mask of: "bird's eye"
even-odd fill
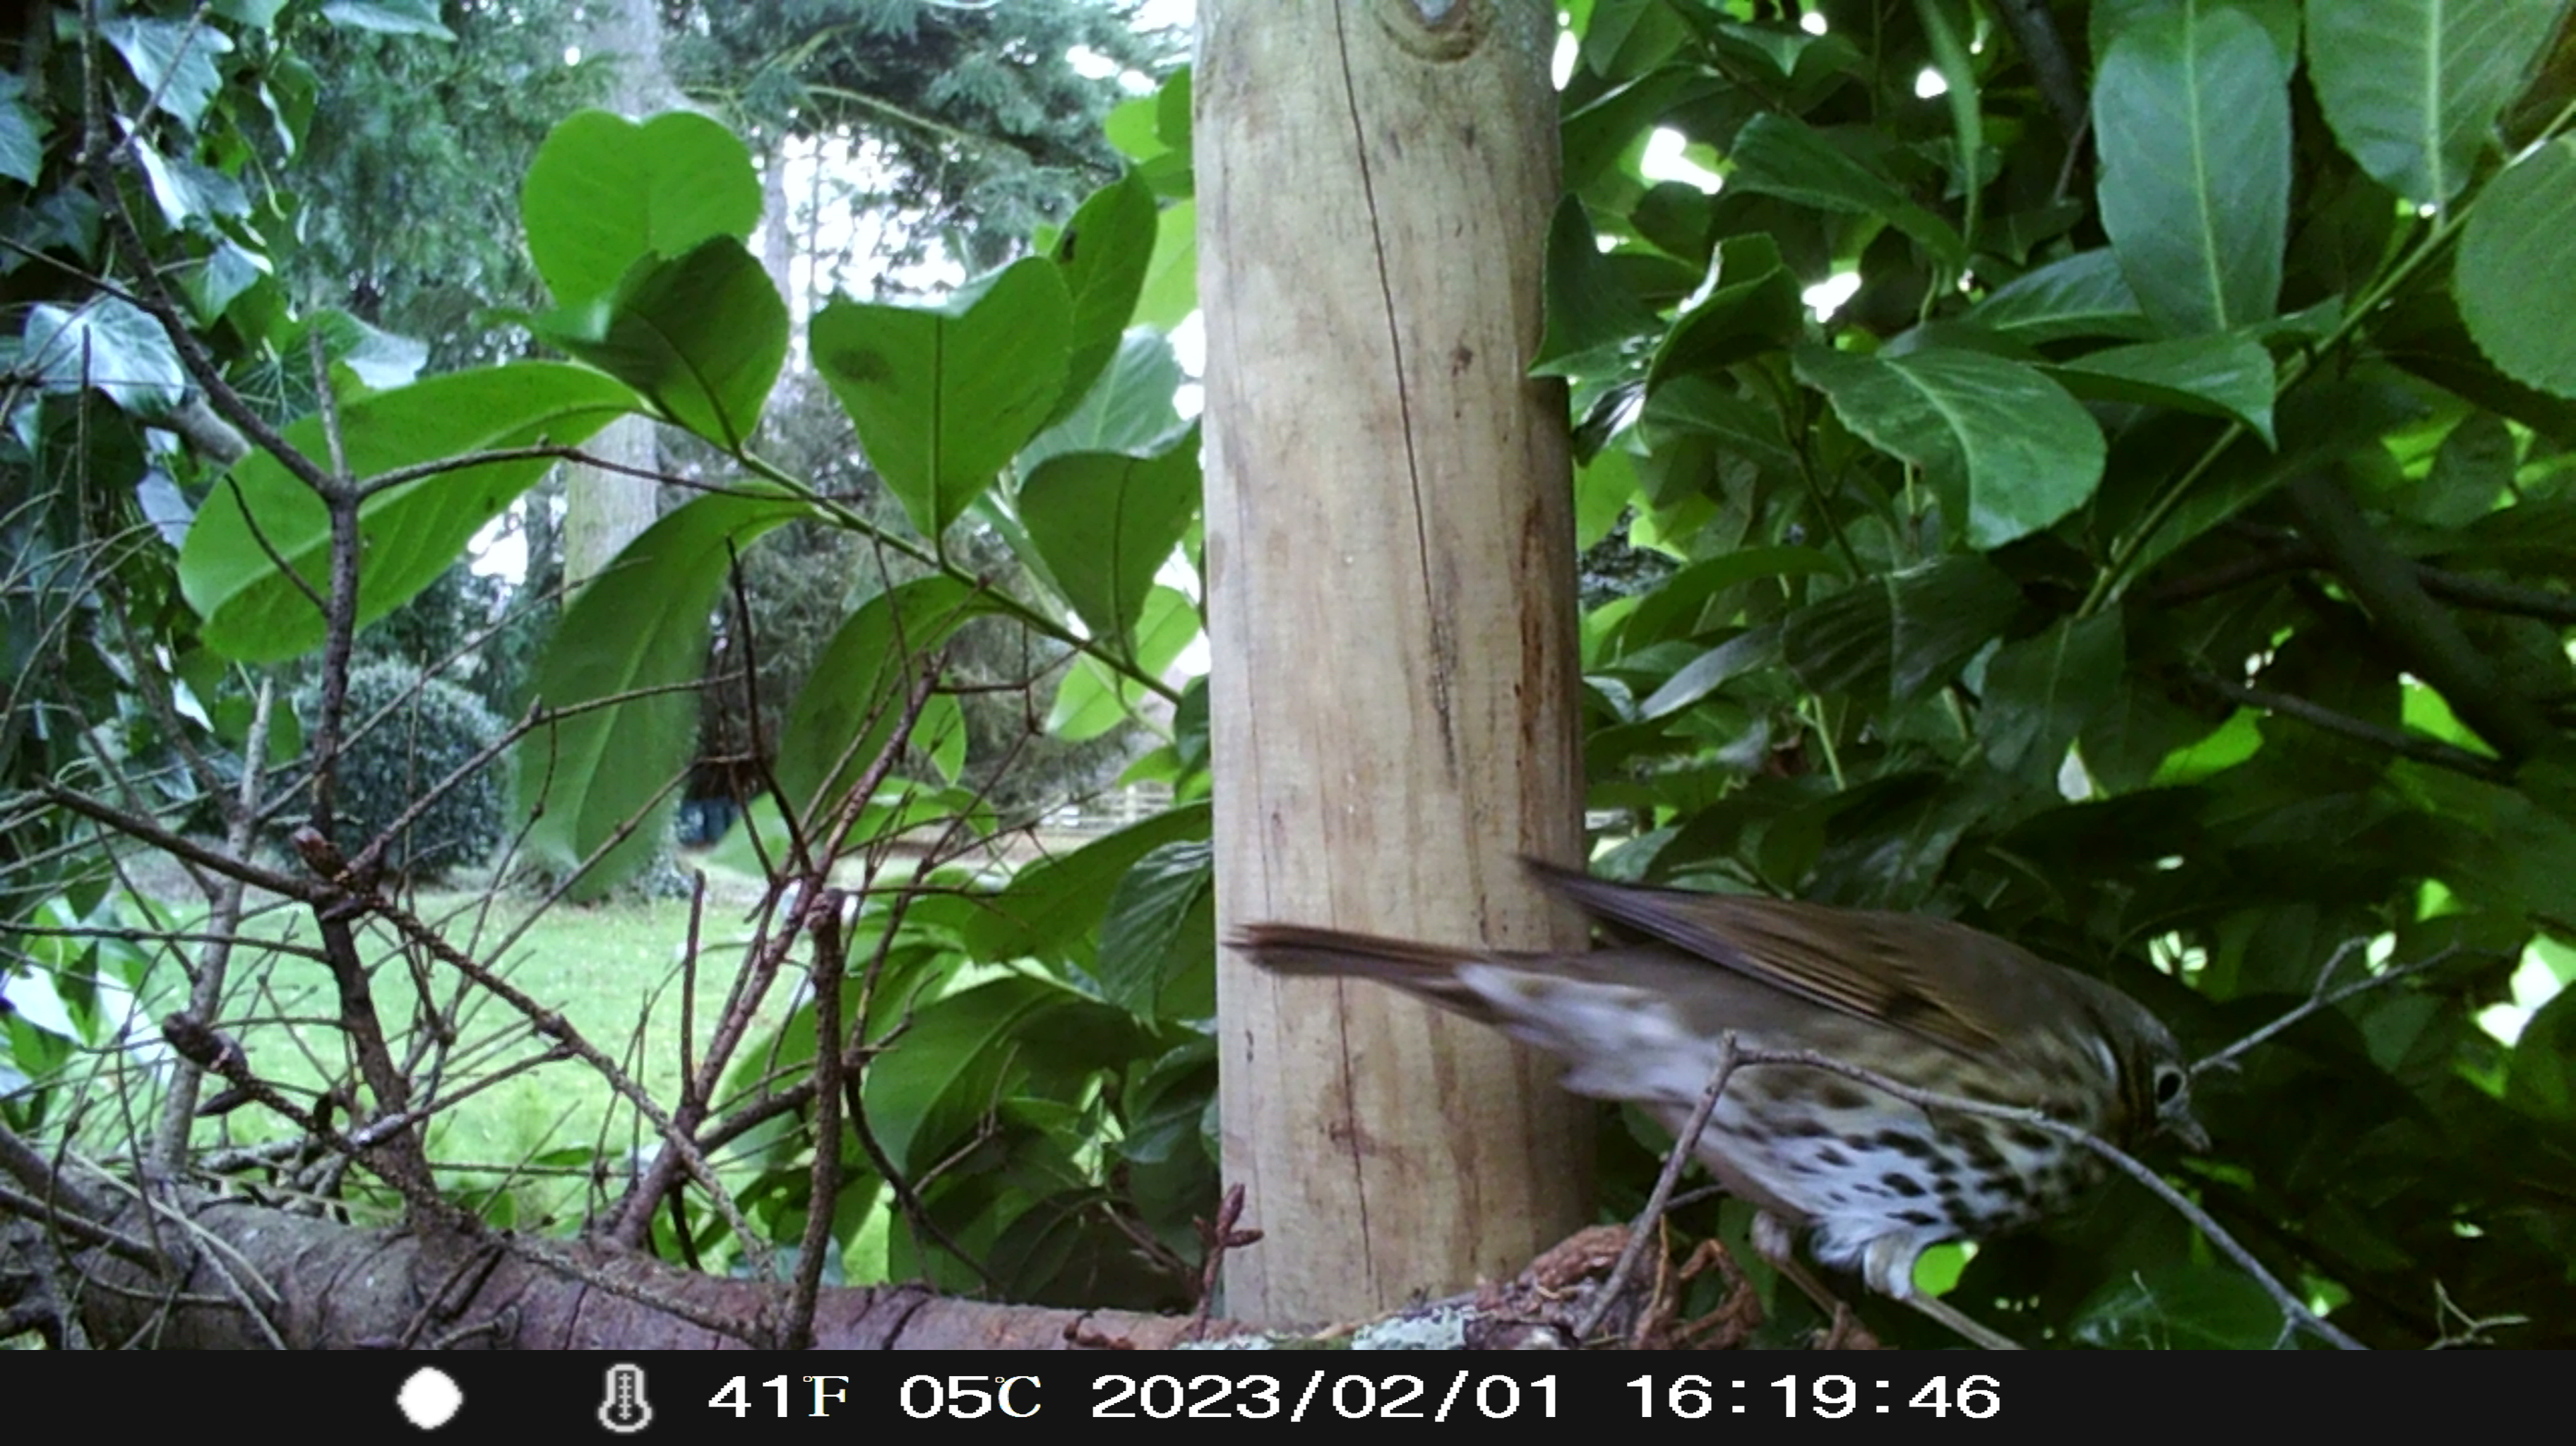
[[[2168,1064],[2160,1066],[2155,1071],[2153,1083],[2155,1102],[2160,1108],[2171,1104],[2182,1094],[2186,1080],[2185,1073],[2180,1067]]]

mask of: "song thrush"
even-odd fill
[[[1746,1053],[1809,1051],[1921,1091],[1999,1106],[2027,1107],[2124,1148],[2159,1132],[2207,1148],[2189,1107],[2189,1075],[2173,1035],[2150,1012],[2118,990],[1967,926],[1936,918],[1617,884],[1532,862],[1533,873],[1564,897],[1641,940],[1585,953],[1480,952],[1285,924],[1250,925],[1234,941],[1254,962],[1282,974],[1369,977],[1497,1027],[1566,1059],[1565,1087],[1588,1096],[1639,1103],[1678,1134],[1717,1070],[1725,1033]],[[1911,1300],[1916,1257],[1935,1242],[1991,1237],[2069,1207],[2107,1168],[2092,1150],[2026,1123],[1921,1106],[1812,1065],[1745,1063],[1730,1078],[1694,1151],[1723,1187],[1758,1206],[1756,1244],[1785,1264],[1797,1229],[1808,1228],[1819,1260],[1861,1271],[1872,1290]]]

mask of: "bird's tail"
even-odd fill
[[[1458,967],[1486,961],[1488,956],[1476,951],[1302,925],[1265,923],[1246,926],[1233,935],[1229,943],[1256,965],[1279,975],[1297,977],[1356,977],[1386,984],[1426,1001],[1486,1023],[1498,1022],[1486,1001],[1459,981]]]

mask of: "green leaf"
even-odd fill
[[[232,39],[217,27],[178,20],[152,20],[127,17],[100,21],[99,32],[121,55],[140,87],[156,96],[156,108],[176,120],[188,131],[194,132],[223,81],[215,57],[232,52]]]
[[[1162,451],[1184,424],[1174,403],[1185,377],[1169,339],[1155,330],[1139,327],[1128,331],[1108,367],[1073,411],[1031,439],[1012,464],[1022,477],[1032,476],[1045,461],[1062,453],[1107,452],[1143,457]]]
[[[2242,335],[2211,335],[2185,337],[2103,349],[2045,367],[2045,372],[2078,398],[2163,406],[2240,420],[2268,444],[2275,443],[2272,409],[2278,381],[2270,353],[2258,342]]]
[[[181,280],[193,314],[202,326],[212,327],[236,299],[271,272],[267,260],[227,241],[217,246],[201,265],[186,273]],[[410,373],[388,384],[369,381],[371,386],[401,385],[417,378],[417,362]],[[377,331],[378,337],[391,335]]]
[[[47,121],[15,98],[23,87],[14,75],[0,83],[0,176],[16,180],[29,187],[36,186],[41,173],[44,137],[49,127]]]
[[[1637,422],[1651,452],[1664,450],[1676,432],[1716,439],[1728,452],[1769,470],[1791,474],[1799,465],[1799,456],[1789,445],[1780,414],[1774,405],[1755,401],[1737,391],[1731,382],[1705,376],[1682,375],[1659,383],[1650,392]]]
[[[1798,377],[1825,392],[1843,423],[1878,449],[1923,468],[1941,502],[1946,528],[1979,549],[1996,547],[2055,523],[2090,498],[2102,475],[2106,449],[2098,424],[2060,387],[2029,366],[2000,357],[1946,347],[1898,355],[1861,356],[1809,346],[1795,356]]]
[[[1697,636],[1702,630],[1711,604],[1739,584],[1760,579],[1839,575],[1843,569],[1821,550],[1803,546],[1757,546],[1740,548],[1684,567],[1641,596],[1618,632],[1620,652],[1632,652],[1661,641]],[[1724,623],[1732,613],[1716,618]]]
[[[640,124],[604,111],[585,109],[554,127],[531,164],[520,194],[530,255],[559,305],[574,306],[609,294],[647,257],[679,257],[717,236],[745,239],[757,224],[762,206],[759,181],[744,143],[716,121],[692,112],[666,112]]]
[[[2449,530],[2464,527],[2496,509],[2511,487],[2517,464],[2517,445],[2511,428],[2495,414],[2481,410],[2469,413],[2446,436],[2424,481],[2394,499],[2409,518]]]
[[[1773,113],[1756,117],[1738,133],[1730,153],[1729,188],[1774,196],[1830,211],[1883,218],[1954,270],[1964,270],[1968,263],[1967,248],[1948,222],[1910,201],[1892,183],[1840,149],[1822,133],[1798,120]]]
[[[1770,624],[1740,634],[1710,649],[1679,669],[1638,708],[1640,720],[1654,720],[1694,704],[1726,683],[1746,673],[1776,665],[1780,659],[1780,629]]]
[[[2458,195],[2493,138],[2496,116],[2519,89],[2528,66],[2564,9],[2563,0],[2310,0],[2306,29],[2310,79],[2327,120],[2343,147],[2364,170],[2411,204],[2444,206]]]
[[[1103,736],[1136,714],[1151,691],[1088,652],[1069,665],[1045,723],[1047,731],[1071,743]],[[1197,609],[1187,596],[1158,583],[1149,590],[1136,632],[1135,672],[1161,678],[1203,630]]]
[[[572,896],[596,898],[647,862],[664,841],[667,819],[679,798],[674,784],[687,770],[701,703],[685,688],[704,673],[711,609],[735,548],[804,513],[803,504],[783,499],[706,494],[667,514],[626,546],[611,566],[584,585],[566,608],[529,681],[530,696],[552,712],[644,690],[664,690],[555,718],[522,739],[514,753],[521,814],[535,816],[527,844],[539,856],[569,870],[632,825],[622,841],[582,873]]]
[[[1634,456],[1612,447],[1597,454],[1591,460],[1578,464],[1575,478],[1576,546],[1580,552],[1600,542],[1621,519],[1639,487]]]
[[[1110,1001],[1145,1019],[1202,1019],[1214,1016],[1215,906],[1212,846],[1202,840],[1164,844],[1148,853],[1120,879],[1102,924],[1099,957],[1094,973]]]
[[[93,386],[128,413],[155,416],[184,401],[189,382],[177,353],[159,322],[128,302],[102,293],[70,311],[47,302],[30,307],[20,350],[21,365],[31,369],[47,391],[72,394]]]
[[[327,0],[320,9],[325,20],[340,27],[385,34],[407,35],[451,41],[457,37],[439,22],[437,0]]]
[[[1644,136],[1678,107],[1702,99],[1721,87],[1702,65],[1672,65],[1618,83],[1571,108],[1562,118],[1563,185],[1568,195],[1588,193]]]
[[[2424,404],[2417,390],[2387,383],[2311,379],[2283,397],[2279,412],[2280,450],[2268,452],[2245,444],[2229,450],[2214,469],[2184,496],[2153,534],[2137,545],[2130,564],[2133,576],[2142,576],[2164,557],[2261,499],[2288,478],[2377,443],[2384,434],[2423,415]]]
[[[2102,336],[2142,340],[2155,334],[2121,268],[2118,255],[2107,247],[2080,252],[2027,273],[1989,295],[1966,313],[1965,319],[2004,336],[2034,345],[2075,337]]]
[[[1157,132],[1157,97],[1146,95],[1131,98],[1115,106],[1103,120],[1103,132],[1112,147],[1131,162],[1142,163],[1170,151]]]
[[[1142,458],[1108,453],[1077,453],[1053,457],[1023,482],[1018,499],[1020,517],[1060,589],[1093,635],[1124,651],[1133,647],[1133,635],[1158,571],[1172,556],[1197,509],[1200,491],[1197,431],[1193,429],[1159,456]]]
[[[787,350],[788,314],[764,268],[732,237],[718,235],[674,260],[649,256],[639,261],[613,294],[558,311],[533,325],[539,336],[628,384],[666,417],[729,452],[740,452],[754,432]]]
[[[1026,957],[1061,959],[1073,954],[1099,928],[1121,880],[1149,853],[1168,844],[1207,839],[1211,814],[1207,804],[1183,805],[1020,871],[1005,888],[978,902],[983,908],[964,929],[964,945],[975,958],[989,962]]]
[[[151,145],[137,144],[130,152],[144,171],[157,208],[172,229],[188,229],[191,223],[209,219],[241,219],[249,217],[252,209],[248,193],[238,181],[224,173],[186,160],[167,157]]]
[[[2012,774],[2031,764],[2053,782],[2060,762],[2078,734],[2112,703],[2123,672],[2124,634],[2119,614],[2105,611],[2088,618],[2063,618],[2039,635],[2004,645],[1986,667],[1978,728],[1990,761],[2001,771]]]
[[[202,505],[180,557],[180,580],[189,603],[206,619],[204,642],[238,661],[280,662],[321,644],[322,616],[304,592],[269,559],[271,549],[318,593],[328,588],[329,520],[320,500],[271,456],[256,452]],[[551,362],[528,362],[453,374],[353,400],[341,406],[342,432],[351,469],[360,478],[448,457],[545,441],[575,445],[635,406],[634,395],[619,383],[586,368]],[[480,528],[503,512],[553,464],[537,458],[461,468],[374,494],[360,508],[363,565],[356,622],[362,627],[394,609],[446,571]],[[285,439],[307,458],[330,457],[318,417],[287,427]]]
[[[320,333],[324,355],[334,368],[344,368],[368,388],[380,391],[411,385],[428,359],[428,347],[420,341],[386,332],[335,308],[312,312],[288,329],[280,350],[288,355],[308,355],[308,333]]]
[[[2100,64],[2093,100],[2094,132],[2101,152],[2100,213],[2128,280],[2147,313],[2172,335],[2223,332],[2267,320],[2274,312],[2281,283],[2290,191],[2290,113],[2287,76],[2274,43],[2254,20],[2233,8],[2180,5],[2151,12],[2120,28]]]
[[[1062,395],[1049,421],[1059,420],[1089,396],[1094,384],[1121,349],[1121,342],[1146,281],[1157,240],[1157,208],[1151,189],[1132,172],[1085,200],[1051,249],[1072,304],[1067,371]]]
[[[2214,722],[2181,706],[2150,685],[2124,677],[2097,714],[2081,730],[2078,747],[2086,771],[2102,795],[2121,795],[2146,787],[2175,752],[2211,733]],[[2249,737],[2260,746],[2249,725]]]
[[[1783,267],[1776,243],[1767,234],[1727,238],[1713,253],[1705,282],[1683,308],[1656,351],[1648,373],[1650,387],[1678,375],[1715,373],[1734,363],[1788,345],[1802,334],[1807,312],[1796,279]]]
[[[1561,201],[1551,223],[1546,252],[1544,287],[1546,325],[1539,349],[1529,368],[1532,375],[1594,380],[1616,379],[1630,374],[1665,330],[1661,319],[1632,290],[1597,246],[1594,229],[1581,201],[1570,194]]]
[[[2480,350],[2513,379],[2559,397],[2576,398],[2576,330],[2567,325],[2563,306],[2534,303],[2538,297],[2563,297],[2576,273],[2576,139],[2562,137],[2520,158],[2491,182],[2468,217],[2454,271],[2454,287],[2462,318]]]
[[[1133,315],[1136,323],[1169,332],[1198,309],[1195,204],[1184,200],[1167,206],[1161,210],[1153,256]]]
[[[2506,1091],[2507,1103],[2524,1112],[2566,1124],[2576,1124],[2576,989],[2563,988],[2527,1021],[2514,1047]]]
[[[2269,41],[2278,72],[2286,81],[2297,66],[2301,25],[2300,0],[2095,0],[2089,18],[2090,49],[2097,57],[2107,53],[2116,34],[2169,11],[2182,10],[2205,14],[2222,8],[2235,11],[2258,24]]]
[[[2021,593],[2011,579],[1978,556],[1953,556],[1925,565],[1866,579],[1841,592],[1793,612],[1784,621],[1781,641],[1784,658],[1803,684],[1816,693],[1851,693],[1870,702],[1902,703],[1949,677],[2008,624],[2021,605]]]
[[[899,1039],[870,1064],[861,1094],[874,1135],[898,1168],[916,1178],[954,1149],[999,1102],[1017,1092],[1044,1040],[1118,1039],[1134,1031],[1125,1016],[1058,983],[1030,977],[1010,977],[965,989],[912,1009]]]
[[[846,619],[824,647],[782,724],[774,773],[804,822],[818,823],[867,772],[890,739],[918,671],[967,620],[994,610],[988,594],[943,574],[900,585],[869,600]],[[915,737],[916,745],[928,747],[935,738],[926,732]]]
[[[2202,732],[2197,740],[2166,755],[2147,782],[2156,787],[2169,787],[2193,784],[2222,773],[2254,757],[2265,745],[2261,714],[2249,709],[2239,709],[2215,730]]]
[[[2270,1349],[2284,1345],[2289,1335],[2280,1310],[2258,1284],[2233,1269],[2176,1262],[2156,1266],[2107,1283],[2077,1311],[2069,1329],[2076,1342],[2098,1349]]]
[[[212,9],[214,13],[256,29],[268,28],[285,6],[288,0],[213,0]]]
[[[917,531],[935,539],[971,505],[1043,423],[1063,389],[1072,308],[1058,267],[1035,257],[1007,268],[978,291],[962,293],[940,308],[914,308],[836,300],[811,320],[810,337],[817,366],[857,428],[868,459],[900,500]]]

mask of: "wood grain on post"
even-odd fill
[[[1562,390],[1524,374],[1540,338],[1543,243],[1558,191],[1553,5],[1536,0],[1201,0],[1195,131],[1201,286],[1207,326],[1207,554],[1215,664],[1211,691],[1220,931],[1267,919],[1504,947],[1579,946],[1583,933],[1523,879],[1515,855],[1580,860],[1580,779],[1569,462]],[[1365,984],[1271,980],[1228,955],[1219,971],[1225,1167],[1267,1238],[1227,1260],[1226,1310],[1255,1321],[1343,1319],[1509,1273],[1590,1218],[1589,1108],[1557,1091],[1552,1067],[1492,1033]]]

